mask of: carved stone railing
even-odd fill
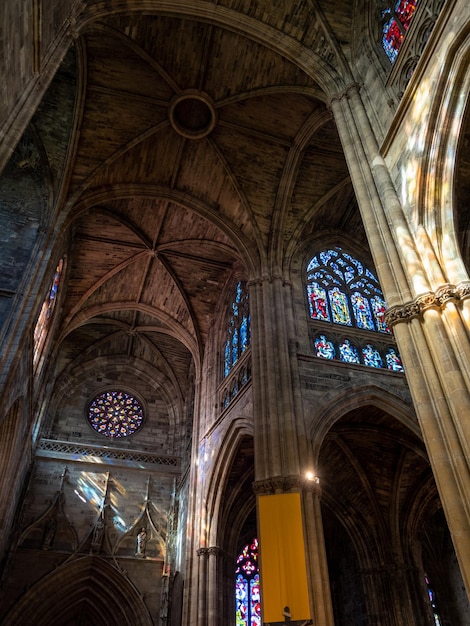
[[[222,382],[218,390],[219,406],[222,411],[226,409],[243,388],[251,381],[251,350],[247,349],[232,369],[227,377]]]
[[[36,457],[52,458],[77,462],[98,462],[102,465],[108,465],[157,470],[173,473],[179,473],[181,469],[181,461],[180,457],[160,455],[144,452],[84,444],[48,439],[41,439],[36,450]]]

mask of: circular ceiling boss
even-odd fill
[[[181,135],[186,138],[195,139],[199,139],[208,135],[215,127],[217,120],[217,113],[212,99],[205,93],[193,90],[188,90],[172,99],[169,108],[169,117],[172,127]]]
[[[142,404],[135,397],[128,393],[121,390],[110,390],[99,394],[91,401],[88,407],[88,420],[92,427],[99,433],[107,437],[116,438],[126,437],[136,432],[142,426],[144,415]]]

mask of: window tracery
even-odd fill
[[[388,80],[388,85],[396,87],[398,97],[401,98],[413,74],[441,11],[444,5],[445,0],[428,0],[424,2],[420,0],[397,0],[394,4],[388,0],[378,0],[378,17],[380,22],[379,35],[380,43],[392,67]]]
[[[88,406],[88,412],[87,416],[90,424],[98,433],[111,438],[119,438],[126,437],[133,434],[141,428],[143,422],[144,414],[143,408],[140,402],[132,395],[122,390],[109,390],[95,396]]]
[[[386,7],[382,12],[382,17],[384,21],[382,40],[382,44],[385,52],[392,63],[395,61],[404,39],[417,5],[417,0],[398,0],[394,5]]]
[[[378,281],[374,274],[359,260],[338,247],[322,250],[312,258],[307,266],[307,294],[310,318],[314,335],[314,356],[329,360],[335,360],[398,372],[403,372],[403,366],[395,347],[391,344],[391,333],[385,321],[386,304]],[[346,335],[341,331],[341,327],[350,329]]]
[[[321,252],[312,258],[307,267],[307,290],[311,319],[326,321],[337,324],[385,333],[391,333],[385,322],[385,302],[378,281],[372,273],[358,260],[338,247],[334,247]]]
[[[237,558],[235,591],[236,607],[236,626],[261,626],[260,582],[259,568],[258,563],[258,540],[255,538],[252,543],[245,546]]]

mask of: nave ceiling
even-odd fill
[[[361,244],[365,238],[337,131],[318,82],[271,49],[232,30],[186,17],[127,14],[108,16],[86,27],[67,56],[32,123],[41,167],[49,176],[48,196],[68,250],[58,335],[60,348],[56,348],[56,376],[74,377],[86,361],[112,362],[117,357],[155,367],[181,403],[187,391],[192,362],[199,369],[210,331],[219,323],[223,305],[230,297],[226,286],[239,276],[247,278],[265,271],[284,271],[301,244],[321,231],[343,231]]]

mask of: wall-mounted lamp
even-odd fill
[[[318,476],[316,476],[313,472],[309,471],[306,474],[307,481],[308,480],[314,482],[318,484],[319,484],[320,480]]]

